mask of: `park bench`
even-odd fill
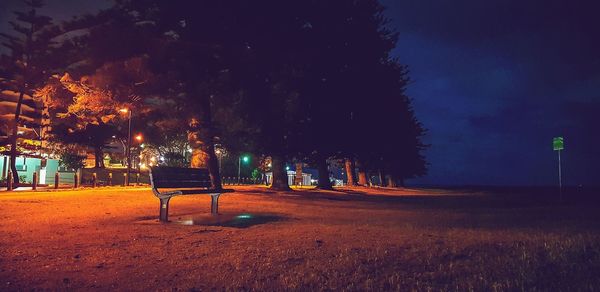
[[[208,170],[201,168],[186,168],[158,166],[150,168],[150,178],[153,194],[159,198],[160,202],[160,213],[159,218],[161,222],[168,222],[168,207],[169,201],[172,197],[180,195],[189,195],[206,194],[211,196],[211,214],[218,214],[218,201],[220,194],[234,191],[230,189],[211,189],[211,184]],[[158,189],[169,189],[166,191],[161,191]]]

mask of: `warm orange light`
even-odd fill
[[[143,139],[143,138],[142,134],[138,134],[138,136],[137,134],[135,138],[136,140],[141,142]]]
[[[118,110],[120,111],[118,112],[124,113],[128,113],[129,110],[126,108],[122,108]]]

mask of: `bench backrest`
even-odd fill
[[[189,168],[171,167],[159,166],[150,168],[150,176],[152,187],[156,189],[159,188],[210,188],[211,186],[210,178],[208,170],[203,168]]]

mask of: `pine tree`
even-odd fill
[[[18,154],[19,126],[26,125],[27,120],[23,115],[24,106],[28,107],[27,100],[34,96],[34,92],[49,75],[49,70],[52,66],[52,58],[48,57],[51,51],[52,38],[56,31],[52,29],[52,21],[50,17],[39,15],[38,11],[44,4],[42,0],[23,0],[24,4],[28,7],[28,11],[15,11],[16,21],[9,21],[15,34],[0,33],[0,37],[4,39],[3,45],[9,50],[9,54],[1,57],[2,76],[0,80],[3,92],[11,91],[16,93],[13,119],[8,130],[8,141],[10,145],[10,166],[13,176],[13,181],[18,185],[19,180],[16,165],[16,158]]]

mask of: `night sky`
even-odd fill
[[[413,82],[409,89],[417,115],[429,131],[426,141],[432,145],[426,155],[431,165],[429,175],[416,181],[427,184],[548,185],[557,183],[557,154],[552,150],[551,141],[554,136],[565,136],[565,150],[562,154],[565,183],[571,185],[600,184],[600,28],[599,5],[597,1],[536,1],[490,0],[455,1],[439,0],[397,1],[385,0],[392,26],[401,34],[396,56],[411,69]]]
[[[466,1],[430,0],[383,0],[392,27],[400,33],[400,41],[394,55],[410,67],[412,82],[407,93],[413,98],[416,115],[428,130],[425,141],[432,145],[426,153],[429,164],[429,176],[411,181],[418,184],[521,185],[557,185],[557,155],[552,149],[552,137],[565,136],[565,150],[562,154],[564,183],[568,185],[600,185],[600,10],[600,5],[592,1],[563,1],[470,0]],[[109,5],[109,1],[77,0],[50,0],[46,12],[59,20],[78,13],[93,11]],[[3,0],[0,4],[0,30],[6,30],[6,19],[19,1]]]

